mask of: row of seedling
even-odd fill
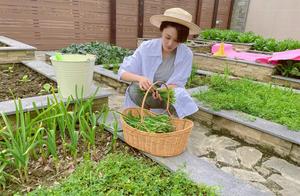
[[[41,158],[46,161],[50,158],[53,160],[57,173],[60,168],[60,158],[71,155],[76,164],[78,149],[83,149],[82,155],[87,158],[91,157],[95,151],[96,145],[96,135],[98,134],[102,137],[108,113],[108,107],[104,106],[100,111],[92,112],[93,96],[87,100],[69,98],[65,103],[58,100],[53,92],[54,98],[47,101],[48,107],[44,109],[38,109],[35,103],[33,112],[24,112],[20,99],[15,101],[16,110],[15,121],[10,120],[5,114],[1,114],[3,122],[0,125],[0,186],[4,187],[8,179],[20,183],[28,181],[28,177],[29,165],[31,160],[36,160]],[[100,122],[96,122],[101,118]],[[117,129],[117,125],[114,127]]]

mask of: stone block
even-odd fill
[[[274,136],[264,133],[262,133],[260,142],[265,146],[268,148],[270,148],[280,155],[283,156],[288,156],[290,152],[292,147],[292,143]]]
[[[97,111],[101,111],[101,110],[104,105],[108,105],[108,97],[103,97],[105,98],[99,98],[94,100],[93,104],[92,109],[94,112]]]
[[[198,111],[191,116],[192,119],[196,121],[200,122],[206,125],[207,126],[211,126],[212,124],[213,115],[204,111],[200,110]]]
[[[213,120],[213,128],[218,131],[220,131],[224,130],[229,132],[230,134],[235,136],[249,143],[254,144],[259,144],[260,142],[261,137],[262,133],[259,131],[246,126],[232,121],[224,118],[222,117],[214,116]]]
[[[212,56],[204,55],[194,55],[194,62],[196,65],[198,69],[220,73],[223,73],[227,67],[230,71],[232,75],[240,77],[246,77],[251,78],[257,80],[269,82],[271,80],[271,76],[274,71],[274,68],[270,67],[261,66],[257,64],[253,63],[242,62],[234,60],[225,59],[217,58]]]
[[[291,159],[300,164],[300,145],[294,144],[293,143],[292,148],[290,154]]]

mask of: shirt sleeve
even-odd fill
[[[173,73],[170,78],[167,82],[167,84],[174,84],[178,87],[180,87],[184,88],[187,81],[190,76],[192,70],[192,66],[193,54],[191,51],[188,51],[183,57],[182,63],[175,68]]]
[[[124,72],[129,72],[134,74],[141,75],[142,73],[142,52],[144,43],[142,43],[135,51],[133,55],[129,56],[124,58],[123,62],[120,66],[119,70],[118,71],[118,79],[120,80]]]

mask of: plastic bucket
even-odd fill
[[[94,55],[66,54],[61,55],[59,60],[54,56],[50,57],[51,62],[54,67],[55,72],[58,86],[60,92],[63,98],[66,98],[72,95],[74,98],[78,96],[80,99],[82,94],[84,98],[92,94],[92,88],[93,74],[95,62],[96,57]],[[77,90],[77,95],[76,93]]]

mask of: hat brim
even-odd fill
[[[165,21],[174,22],[185,26],[189,28],[189,34],[192,35],[199,34],[201,30],[200,27],[193,23],[173,17],[169,16],[161,15],[154,15],[150,17],[150,23],[156,27],[160,28],[161,23]]]

